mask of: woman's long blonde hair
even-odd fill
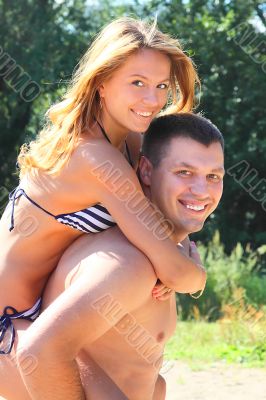
[[[192,60],[182,51],[179,41],[158,30],[155,21],[152,25],[144,21],[124,17],[116,20],[103,29],[82,58],[62,101],[52,106],[47,112],[48,124],[39,134],[36,140],[27,145],[22,146],[18,159],[20,170],[20,177],[34,168],[53,174],[58,174],[68,161],[77,144],[79,138],[100,114],[98,89],[107,78],[126,61],[128,57],[139,49],[148,48],[157,50],[167,55],[171,61],[171,77],[170,81],[171,103],[164,113],[179,112],[189,112],[193,109],[195,82],[199,82]]]

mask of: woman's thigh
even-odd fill
[[[9,355],[0,355],[0,396],[3,396],[4,399],[11,400],[30,400],[30,396],[29,396],[19,372],[17,364],[16,355],[16,351],[17,345],[21,337],[25,334],[27,327],[32,323],[25,321],[21,321],[17,320],[19,321],[15,321],[14,325],[16,332],[16,337],[13,349]],[[29,356],[26,360],[22,360],[22,366],[26,373],[30,373],[35,366],[36,368],[37,362]]]

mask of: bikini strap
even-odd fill
[[[105,131],[102,125],[96,120],[97,123],[100,128],[101,131],[103,135],[107,140],[110,144],[112,144],[111,141]],[[127,154],[130,165],[133,167],[133,164],[130,154],[127,142],[125,140],[126,150]]]
[[[125,142],[127,155],[128,157],[129,162],[133,169],[133,164],[130,153],[129,148],[127,142]]]
[[[26,320],[32,322],[36,319],[40,312],[42,301],[40,298],[31,309],[19,312],[13,307],[9,306],[5,307],[2,315],[0,315],[0,346],[4,341],[6,348],[3,348],[3,345],[1,346],[0,355],[5,355],[10,354],[14,344],[16,334],[12,319],[21,319]],[[5,337],[8,331],[10,331],[7,340]]]
[[[14,344],[15,338],[15,329],[11,320],[11,316],[7,312],[6,308],[2,316],[0,316],[0,344],[4,342],[5,336],[9,329],[11,330],[11,333],[9,342],[6,348],[2,350],[1,348],[0,353],[1,355],[5,355],[10,354],[11,351]],[[15,308],[10,307],[12,313],[16,312]]]
[[[53,217],[55,217],[55,215],[45,209],[29,197],[23,189],[19,187],[18,187],[12,191],[9,195],[9,202],[10,200],[12,204],[11,215],[11,221],[9,229],[10,233],[14,228],[15,224],[14,218],[15,206],[15,201],[21,197],[22,195],[26,197],[31,203],[43,211],[47,214]]]
[[[98,121],[97,119],[96,121],[97,123],[100,128],[101,131],[103,135],[107,140],[110,144],[112,144],[111,141],[105,131],[103,127]]]

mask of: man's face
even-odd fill
[[[214,211],[218,204],[222,195],[224,170],[224,160],[223,151],[220,143],[214,143],[207,147],[194,140],[187,138],[175,138],[170,141],[165,150],[165,156],[161,161],[157,168],[153,168],[149,162],[146,163],[147,172],[149,177],[148,185],[150,190],[151,201],[157,205],[165,216],[172,221],[178,234],[187,234],[201,230],[207,217]]]

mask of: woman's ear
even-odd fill
[[[139,165],[139,175],[141,182],[142,183],[147,186],[150,186],[151,184],[151,178],[153,167],[151,163],[145,156],[141,156],[140,158]]]
[[[102,84],[98,87],[98,91],[100,98],[103,98],[104,96],[104,84]]]

